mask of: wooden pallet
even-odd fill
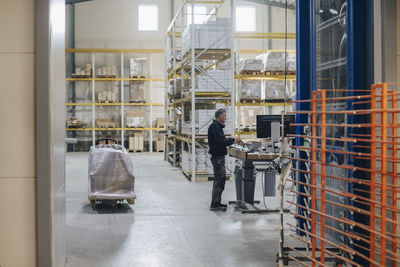
[[[102,101],[98,101],[98,103],[117,103],[117,101],[103,100]]]
[[[142,100],[130,100],[129,103],[146,103],[146,101]]]
[[[144,152],[144,150],[142,149],[137,149],[129,150],[129,149],[126,151],[135,153],[140,152]]]
[[[90,75],[83,75],[71,74],[72,78],[92,78],[92,76]]]
[[[284,103],[284,102],[288,103],[292,101],[292,99],[285,99],[287,100],[283,99],[265,99],[261,101],[264,103]]]
[[[283,76],[285,75],[285,71],[264,71],[263,74],[269,76]],[[288,71],[287,70],[286,75],[296,75],[296,71]]]
[[[240,103],[261,103],[261,99],[240,99]]]
[[[134,76],[130,75],[129,78],[134,79],[144,79],[147,77],[143,76]]]
[[[117,76],[115,75],[97,75],[96,79],[97,78],[117,78]]]
[[[263,71],[261,70],[242,70],[241,72],[240,70],[240,75],[263,75]]]

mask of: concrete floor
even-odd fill
[[[87,200],[87,153],[67,153],[67,266],[75,267],[86,266],[106,267],[149,266],[252,266],[276,266],[275,259],[279,242],[279,219],[277,214],[260,215],[235,212],[233,207],[229,207],[227,213],[209,212],[212,182],[189,183],[179,170],[171,167],[168,163],[163,161],[161,153],[142,153],[132,154],[133,162],[136,175],[136,192],[138,197],[135,205],[125,205],[121,208],[106,208],[93,210]],[[234,182],[228,182],[223,197],[224,202],[235,199]],[[260,199],[261,191],[259,181],[256,190],[257,199]]]

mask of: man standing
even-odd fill
[[[225,156],[227,153],[227,146],[231,145],[235,142],[240,142],[240,138],[225,138],[225,135],[223,129],[225,127],[226,115],[226,110],[222,109],[218,109],[215,114],[215,118],[211,124],[208,129],[208,136],[209,152],[211,155],[211,161],[213,166],[214,176],[212,195],[212,200],[210,208],[211,211],[226,211],[227,205],[221,203],[221,196],[223,191],[225,187],[226,176],[225,165]]]

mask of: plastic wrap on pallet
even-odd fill
[[[217,92],[230,92],[233,82],[233,78],[232,71],[230,70],[209,70],[204,73],[203,73],[196,78],[196,91]]]
[[[261,81],[255,80],[241,80],[240,83],[241,83],[240,90],[240,95],[241,99],[246,100],[261,100]]]
[[[230,70],[232,69],[231,58],[228,59],[224,61],[219,63],[218,65],[218,69],[221,70]]]
[[[258,71],[260,72],[263,71],[263,60],[261,59],[249,59],[241,58],[239,61],[239,70],[240,72],[245,71],[253,72]]]
[[[130,101],[137,102],[143,102],[145,101],[144,90],[144,82],[142,81],[130,81]]]
[[[283,99],[285,98],[290,100],[291,96],[288,85],[287,83],[286,90],[286,96],[285,93],[285,84],[284,80],[266,80],[264,81],[265,99]]]
[[[97,145],[90,148],[89,157],[89,169],[88,173],[89,177],[89,183],[88,193],[89,199],[107,200],[122,199],[135,199],[136,195],[134,191],[134,183],[135,179],[133,165],[130,157],[125,148],[120,145]]]
[[[147,58],[130,58],[130,76],[146,76],[147,70]]]
[[[296,54],[294,53],[288,53],[287,60],[287,71],[294,72],[296,71]]]
[[[285,52],[282,52],[270,51],[268,52],[260,55],[255,58],[260,59],[263,61],[263,67],[264,71],[285,71]]]
[[[126,123],[127,127],[138,128],[147,126],[146,125],[145,118],[146,112],[143,110],[128,110],[130,111],[126,111]]]
[[[231,19],[227,18],[218,18],[214,21],[210,21],[205,24],[191,24],[187,26],[184,30],[182,35],[183,45],[182,49],[184,54],[190,49],[191,45],[192,27],[196,28],[195,29],[195,41],[194,48],[198,49],[230,49],[231,45],[232,32],[232,24]]]

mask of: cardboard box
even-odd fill
[[[132,151],[134,150],[134,136],[129,136],[129,149],[127,150]]]
[[[111,69],[111,75],[116,76],[117,74],[116,66],[112,66]]]
[[[80,75],[81,72],[81,68],[77,68],[76,67],[75,74]]]
[[[143,138],[143,134],[142,132],[138,132],[134,134],[134,150],[138,150],[143,151],[144,143]]]
[[[112,72],[111,68],[112,67],[108,65],[106,68],[106,75],[109,76],[110,76]]]
[[[131,128],[144,127],[145,127],[146,123],[145,122],[145,111],[143,110],[138,110],[134,111],[127,111],[126,114],[126,121],[127,127]]]
[[[102,75],[105,76],[107,75],[107,68],[108,67],[104,66],[102,68]]]
[[[155,143],[155,150],[158,152],[164,151],[164,141],[162,140],[156,140]]]
[[[113,92],[112,91],[112,95],[111,102],[112,100],[115,104],[117,101],[117,93]]]
[[[157,118],[156,121],[156,128],[163,128],[165,123],[165,119],[163,118]]]
[[[97,74],[98,76],[102,76],[103,74],[103,69],[102,68],[98,68],[97,70]]]

